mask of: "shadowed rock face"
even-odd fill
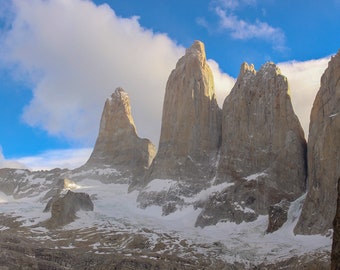
[[[295,229],[295,233],[300,234],[325,234],[328,230],[332,228],[332,221],[335,215],[337,194],[336,189],[336,182],[340,175],[340,76],[340,51],[330,61],[328,66],[321,79],[321,85],[314,102],[311,113],[309,130],[308,147],[308,180],[307,195],[298,224]]]
[[[306,143],[300,123],[292,108],[287,79],[281,73],[278,67],[272,63],[265,63],[257,73],[252,65],[245,63],[241,67],[240,73],[236,83],[223,105],[222,124],[222,143],[220,153],[220,161],[218,166],[217,183],[226,182],[232,182],[234,185],[210,197],[197,221],[196,225],[203,226],[214,224],[221,219],[217,216],[213,219],[205,218],[215,215],[215,205],[221,206],[218,202],[221,198],[225,198],[225,203],[228,211],[222,211],[220,218],[237,222],[254,220],[260,214],[267,214],[269,206],[278,203],[284,199],[291,201],[299,197],[305,191],[306,167]]]
[[[332,246],[331,263],[331,270],[336,270],[340,269],[340,178],[338,179],[337,190],[337,204],[336,213],[333,222],[333,242]]]
[[[211,177],[213,173],[209,168],[212,161],[216,156],[220,144],[221,124],[220,116],[221,112],[218,106],[216,99],[212,72],[206,61],[206,57],[203,43],[195,41],[191,47],[187,49],[186,53],[178,62],[175,69],[172,72],[167,82],[163,108],[162,125],[158,152],[150,169],[149,176],[150,180],[157,178],[163,179],[167,178],[178,179],[202,179]]]
[[[136,129],[131,113],[130,102],[127,93],[121,88],[117,88],[110,98],[106,100],[100,124],[99,134],[93,151],[89,160],[87,161],[86,166],[109,166],[116,167],[120,169],[127,169],[137,171],[139,173],[149,166],[156,152],[154,145],[148,139],[142,139],[137,136]]]
[[[80,210],[89,211],[93,211],[94,207],[89,195],[85,193],[76,193],[69,190],[65,195],[61,195],[52,202],[51,209],[51,218],[46,221],[46,227],[50,228],[54,228],[65,225],[72,222],[76,219],[76,212]]]

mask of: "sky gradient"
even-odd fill
[[[278,64],[283,74],[288,78],[294,108],[306,133],[308,133],[309,114],[323,72],[330,58],[340,47],[340,0],[316,1],[288,1],[260,0],[153,1],[118,0],[114,1],[56,0],[0,0],[0,121],[2,125],[0,136],[0,167],[17,167],[24,166],[35,169],[44,169],[56,167],[75,167],[81,165],[89,156],[98,132],[100,117],[105,100],[118,87],[124,88],[130,96],[133,116],[140,136],[149,138],[158,145],[162,107],[166,81],[177,61],[194,40],[201,40],[205,45],[207,57],[214,74],[216,91],[220,106],[232,87],[243,61],[253,63],[258,70],[267,60]]]

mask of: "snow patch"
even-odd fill
[[[261,173],[256,173],[248,176],[244,178],[245,180],[249,181],[256,180],[260,177],[268,176],[267,175],[267,173],[263,172],[259,172]]]
[[[198,201],[206,201],[209,197],[210,196],[215,193],[218,192],[222,191],[227,188],[234,185],[234,183],[230,183],[226,182],[216,185],[212,185],[212,186],[208,188],[203,190],[197,194],[193,197],[186,198],[188,197],[182,198],[186,201],[184,202],[190,203]]]
[[[177,185],[177,181],[176,181],[169,179],[153,179],[145,188],[145,190],[151,192],[158,192],[167,191],[172,187]]]

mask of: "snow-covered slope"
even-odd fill
[[[199,201],[224,187],[218,186],[213,186],[190,198],[185,198],[186,204],[180,209],[166,216],[162,215],[162,208],[157,206],[151,206],[141,209],[137,204],[138,191],[128,192],[128,183],[105,183],[88,177],[77,181],[76,192],[86,192],[93,198],[94,212],[78,212],[79,219],[72,223],[52,232],[41,226],[41,222],[46,220],[50,217],[50,213],[42,213],[46,203],[41,200],[49,190],[38,193],[32,193],[30,197],[23,197],[19,200],[0,192],[0,201],[1,213],[3,221],[11,217],[15,217],[26,236],[59,249],[76,249],[81,244],[86,245],[90,252],[97,254],[109,254],[113,252],[120,252],[126,256],[131,256],[136,244],[142,255],[148,257],[153,257],[157,254],[175,254],[179,257],[192,257],[209,260],[223,261],[230,264],[241,263],[244,267],[285,260],[294,257],[309,254],[321,253],[328,254],[331,248],[331,237],[318,235],[308,236],[293,235],[293,229],[299,216],[304,196],[298,199],[291,204],[288,214],[288,219],[281,229],[271,234],[265,234],[268,223],[268,216],[261,216],[253,222],[237,224],[229,222],[220,222],[215,225],[203,228],[195,227],[195,222],[200,212],[191,202]],[[177,183],[172,180],[159,182],[155,181],[150,182],[146,188],[150,191],[165,191]],[[5,222],[0,222],[0,232],[11,231],[11,226]],[[65,240],[61,235],[73,231],[78,233],[71,239]],[[140,244],[135,243],[138,238],[142,239]],[[81,173],[79,172],[73,176],[78,178]],[[115,234],[115,239],[110,239]],[[146,246],[140,245],[147,242]]]

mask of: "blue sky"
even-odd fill
[[[140,135],[149,138],[157,145],[158,141],[163,98],[166,80],[178,59],[196,38],[204,42],[209,63],[213,70],[217,95],[220,105],[232,87],[242,61],[253,63],[257,69],[268,60],[277,63],[289,80],[294,108],[307,133],[310,108],[319,86],[320,77],[326,67],[330,56],[340,49],[340,0],[307,1],[239,0],[175,1],[157,0],[138,1],[132,0],[91,1],[75,0],[0,0],[0,121],[1,125],[0,140],[0,167],[25,165],[31,168],[72,167],[79,165],[88,157],[98,132],[100,115],[106,98],[120,85],[130,94],[133,115]]]

